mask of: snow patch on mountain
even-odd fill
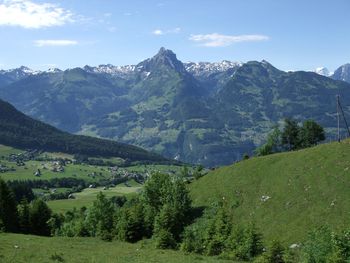
[[[33,70],[27,67],[23,66],[22,66],[19,68],[4,70],[1,72],[8,73],[13,73],[17,75],[33,75],[41,73],[41,71],[39,71]]]
[[[325,67],[319,67],[315,69],[314,72],[320,75],[328,77],[332,75],[329,70]]]
[[[244,64],[240,62],[236,62],[225,60],[224,60],[220,62],[197,62],[199,63],[194,62],[190,62],[184,63],[184,65],[187,71],[195,75],[196,76],[204,74],[208,74],[219,73],[227,71],[231,69],[236,69],[243,65]]]
[[[58,73],[63,71],[57,68],[50,68],[46,71],[44,72],[49,73]]]
[[[111,64],[104,64],[94,67],[92,67],[87,65],[83,67],[84,70],[90,73],[105,74],[107,74],[118,77],[125,78],[135,71],[136,70],[136,66],[134,65],[116,66]]]
[[[103,64],[96,67],[86,66],[83,69],[86,71],[93,73],[102,73],[114,75],[121,75],[128,74],[134,71],[136,66],[134,65],[116,66],[109,64]]]

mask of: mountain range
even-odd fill
[[[323,125],[330,136],[334,133],[336,125],[336,111],[335,95],[340,94],[343,101],[349,101],[350,77],[350,68],[348,64],[338,68],[330,78],[311,72],[286,72],[279,70],[266,61],[252,61],[245,63],[226,61],[215,63],[204,62],[196,63],[181,63],[172,51],[162,48],[156,55],[137,64],[125,66],[102,65],[95,67],[88,66],[65,70],[54,69],[44,72],[32,71],[25,67],[13,70],[0,71],[0,98],[8,101],[25,113],[37,119],[69,132],[107,138],[144,147],[170,158],[193,163],[201,163],[207,166],[227,164],[239,160],[245,152],[251,153],[255,147],[263,143],[272,126],[287,117],[293,117],[300,121],[311,118]],[[345,113],[350,110],[345,106]]]

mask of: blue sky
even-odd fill
[[[320,66],[325,66],[332,70],[345,63],[350,63],[350,19],[348,14],[350,7],[349,0],[229,0],[96,0],[67,0],[63,1],[53,0],[0,0],[0,68],[6,69],[25,65],[35,69],[46,69],[50,67],[58,67],[63,69],[87,65],[110,64],[119,65],[134,64],[154,55],[161,46],[173,50],[181,61],[220,61],[225,59],[235,61],[266,60],[282,70],[310,70]]]

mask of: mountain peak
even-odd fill
[[[319,67],[315,69],[314,72],[320,75],[324,76],[329,77],[331,74],[327,68],[325,67]]]
[[[264,59],[260,62],[261,64],[262,65],[266,68],[275,68],[271,63]]]
[[[166,52],[168,50],[164,47],[161,47],[158,53]]]
[[[151,58],[144,61],[137,65],[137,68],[142,70],[145,71],[151,72],[153,70],[162,66],[165,66],[169,68],[174,69],[179,72],[185,72],[186,70],[182,62],[177,59],[176,54],[172,51],[163,47],[161,47],[157,54]]]
[[[62,70],[58,68],[50,68],[45,72],[50,73],[57,73],[62,72]]]
[[[174,62],[174,61],[178,61],[178,60],[175,53],[172,50],[166,49],[163,47],[161,47],[157,54],[151,59],[153,59],[170,60]]]
[[[157,56],[174,56],[176,57],[175,53],[171,50],[167,49],[163,47],[162,46],[156,55]]]
[[[341,66],[337,69],[335,71],[333,75],[332,76],[333,79],[345,81],[350,83],[350,64],[348,63]]]

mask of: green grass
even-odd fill
[[[131,172],[139,172],[143,173],[146,172],[151,173],[156,172],[167,173],[171,172],[173,173],[177,173],[177,174],[181,172],[183,168],[183,166],[171,165],[158,165],[154,164],[156,165],[139,165],[127,167],[125,167],[125,170],[127,170]],[[191,167],[188,168],[191,169]]]
[[[128,182],[118,184],[117,186],[120,187],[136,187],[141,188],[142,186],[143,185],[137,182],[133,179],[130,180],[126,181]]]
[[[20,150],[7,146],[0,144],[0,157],[5,156],[7,156],[11,154],[17,154],[22,152],[24,151]]]
[[[1,159],[0,164],[5,165],[10,168],[13,167],[16,171],[11,171],[0,174],[1,178],[7,181],[18,180],[47,180],[55,178],[74,178],[81,179],[90,184],[98,181],[101,179],[109,179],[112,175],[106,166],[95,166],[84,164],[67,164],[64,168],[64,172],[54,172],[50,170],[53,166],[53,161],[29,161],[25,162],[25,166],[17,166],[16,163]],[[54,200],[49,202],[49,205],[54,212],[65,212],[74,208],[79,208],[83,206],[90,207],[96,198],[96,195],[101,191],[109,197],[121,195],[129,195],[134,194],[141,189],[141,185],[133,180],[129,180],[127,186],[123,183],[115,187],[104,191],[102,187],[93,189],[86,189],[80,193],[74,193],[75,199]],[[173,165],[137,165],[133,166],[127,167],[121,169],[129,172],[142,173],[148,173],[150,174],[154,172],[173,173],[180,173],[182,167]],[[12,153],[19,153],[19,150],[9,147],[0,145],[0,156],[7,156]],[[44,153],[41,155],[53,158],[72,158],[72,156],[70,155],[59,153]],[[34,189],[34,193],[50,193],[50,190]],[[58,188],[56,193],[66,192],[68,189]],[[38,177],[34,175],[39,168],[41,172],[41,176]],[[120,159],[114,158],[110,158],[109,161],[120,162]],[[95,176],[90,176],[95,173]]]
[[[25,162],[25,166],[16,166],[16,163],[4,161],[1,161],[1,163],[6,165],[6,166],[15,168],[17,170],[7,172],[0,174],[1,178],[5,180],[28,180],[26,179],[35,180],[40,180],[38,179],[46,180],[59,177],[71,177],[85,180],[88,182],[94,182],[109,177],[109,172],[107,171],[107,167],[92,166],[88,165],[68,164],[64,167],[64,172],[54,172],[50,170],[51,162],[43,161],[45,162],[35,161],[31,161]],[[40,177],[36,177],[34,174],[39,168],[42,174]],[[93,178],[88,175],[94,172],[97,174],[95,178]],[[43,165],[49,168],[47,169],[43,169]]]
[[[61,212],[63,213],[74,208],[78,209],[84,206],[86,207],[90,207],[96,199],[97,193],[101,192],[108,197],[119,196],[126,195],[126,196],[134,194],[141,190],[141,186],[134,182],[130,183],[131,187],[128,187],[122,184],[115,187],[104,190],[103,191],[103,187],[93,188],[88,188],[79,193],[74,193],[75,199],[71,199],[55,200],[47,202],[50,208],[55,212]]]
[[[64,172],[55,172],[51,171],[53,161],[29,161],[25,162],[25,166],[17,166],[15,162],[10,162],[1,158],[2,156],[6,157],[10,155],[19,153],[24,151],[9,147],[0,144],[0,164],[7,166],[9,168],[14,168],[16,171],[11,171],[0,174],[1,178],[6,181],[11,180],[47,180],[59,177],[69,177],[83,179],[89,182],[96,182],[101,179],[106,179],[110,177],[110,173],[107,166],[95,166],[84,164],[67,164],[64,168]],[[183,168],[182,166],[170,165],[157,165],[137,165],[121,168],[130,172],[143,173],[163,172],[164,173],[179,173]],[[65,158],[72,159],[74,156],[63,153],[50,153],[46,152],[41,154],[42,157],[46,156],[52,158]],[[110,161],[118,165],[124,162],[119,158],[99,158],[105,161]],[[39,178],[34,175],[39,168],[42,174]],[[93,173],[96,174],[95,178],[88,176]]]
[[[95,238],[75,238],[53,237],[41,237],[29,235],[11,234],[0,234],[0,262],[7,263],[41,263],[58,262],[81,263],[110,263],[114,262],[123,263],[129,262],[138,263],[151,262],[184,263],[201,262],[205,263],[218,262],[233,262],[231,261],[221,260],[215,257],[207,257],[195,255],[186,255],[180,251],[168,250],[160,250],[154,249],[150,241],[144,241],[134,244],[116,241],[110,242],[105,242]]]
[[[243,223],[255,221],[260,230],[268,240],[276,238],[288,244],[301,242],[305,237],[308,230],[317,225],[326,224],[337,229],[349,226],[350,218],[350,139],[339,143],[332,143],[294,152],[284,153],[251,159],[218,169],[212,172],[190,185],[190,191],[195,206],[208,206],[215,200],[224,200],[234,206],[238,204],[238,208],[234,208],[234,223]],[[265,202],[261,200],[262,196],[271,197]]]

